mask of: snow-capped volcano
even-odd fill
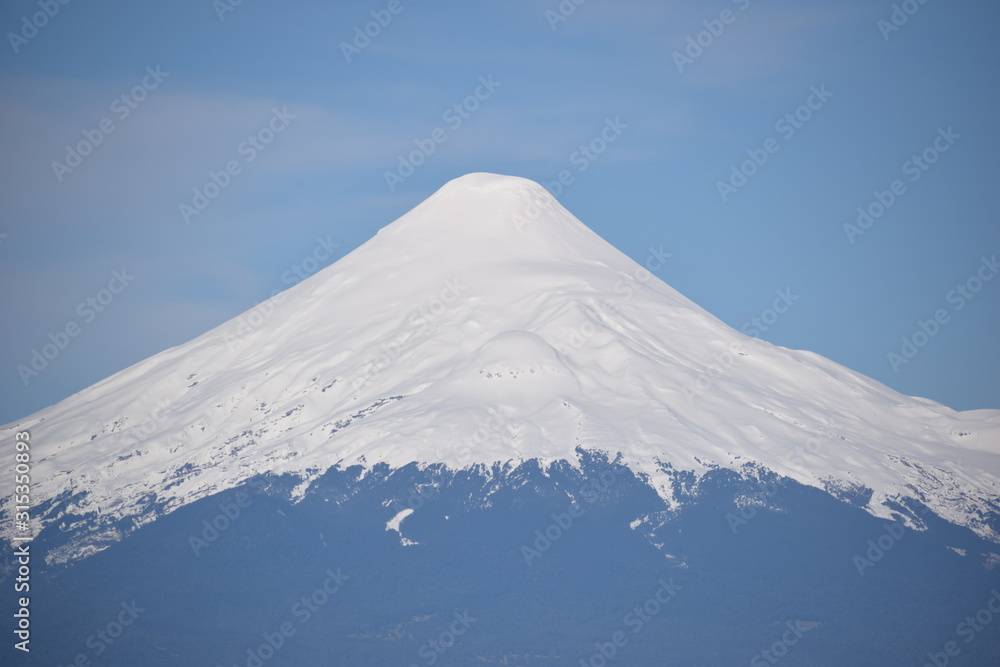
[[[703,310],[593,233],[538,185],[525,179],[487,174],[472,174],[456,179],[343,259],[251,311],[181,346],[162,352],[30,417],[4,427],[0,438],[28,429],[35,444],[34,493],[46,513],[36,518],[36,529],[66,516],[85,517],[108,531],[89,530],[58,557],[73,559],[120,537],[120,518],[131,517],[137,524],[268,471],[298,475],[304,485],[331,467],[442,463],[453,468],[530,460],[576,462],[581,449],[604,451],[643,476],[670,503],[675,472],[758,466],[833,493],[871,491],[868,511],[884,517],[901,497],[917,499],[941,517],[1000,542],[987,520],[1000,506],[1000,411],[957,412],[928,400],[905,396],[813,353],[789,350],[745,336]]]

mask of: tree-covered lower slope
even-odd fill
[[[24,655],[5,642],[3,664],[188,666],[467,665],[792,666],[893,665],[991,665],[1000,653],[1000,627],[988,605],[1000,608],[999,548],[913,507],[928,526],[923,532],[877,518],[846,501],[787,479],[717,470],[696,481],[677,474],[674,510],[627,468],[589,457],[580,470],[566,465],[542,470],[532,461],[513,469],[454,471],[439,467],[331,469],[302,493],[292,478],[258,478],[246,485],[188,505],[148,525],[95,556],[47,570],[36,562],[32,583],[32,653]],[[59,545],[55,526],[40,536],[38,547]]]

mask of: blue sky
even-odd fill
[[[911,395],[926,396],[957,409],[1000,408],[1000,282],[990,261],[1000,250],[997,195],[999,4],[983,1],[929,2],[892,2],[729,1],[699,2],[522,1],[432,4],[423,0],[267,3],[260,0],[188,0],[137,4],[16,0],[0,8],[0,112],[3,197],[0,201],[0,355],[1,423],[23,417],[168,347],[183,343],[288,286],[291,267],[325,265],[350,251],[453,177],[478,170],[515,174],[551,184],[564,169],[574,176],[559,201],[610,242],[642,263],[653,246],[673,254],[658,276],[731,325],[783,346],[812,350]],[[389,186],[385,175],[440,127],[446,137],[410,176]],[[36,376],[17,372],[53,338],[67,343]],[[586,158],[577,150],[598,138],[609,120],[625,127],[604,152]],[[214,197],[195,215],[180,212],[205,186]],[[797,296],[782,314],[768,313],[780,291]],[[881,215],[855,229],[859,206]],[[445,115],[479,90],[481,98]],[[83,142],[79,161],[66,153]]]

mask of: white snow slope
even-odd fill
[[[747,337],[720,321],[653,276],[580,223],[540,186],[526,179],[478,173],[456,179],[340,261],[233,321],[150,358],[0,431],[5,442],[21,430],[31,431],[35,504],[68,491],[81,494],[70,509],[75,513],[96,512],[107,529],[74,542],[56,560],[85,556],[122,536],[110,523],[127,516],[139,524],[155,519],[150,493],[170,510],[240,483],[259,472],[296,473],[305,484],[333,465],[443,463],[454,468],[498,462],[578,460],[578,448],[607,451],[647,479],[671,503],[668,465],[702,474],[714,465],[737,469],[750,462],[827,491],[864,486],[874,491],[868,510],[889,517],[888,500],[918,497],[940,516],[1000,542],[982,519],[1000,500],[1000,410],[957,412],[929,400],[905,396],[811,352],[789,350]],[[62,511],[34,518],[36,529],[59,519]]]

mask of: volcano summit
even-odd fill
[[[329,570],[347,573],[336,594],[273,649],[273,664],[312,664],[334,652],[343,664],[596,664],[618,655],[623,664],[747,664],[796,628],[787,664],[909,664],[948,642],[953,626],[990,595],[1000,554],[1000,410],[958,412],[926,399],[908,397],[813,353],[778,347],[736,331],[681,295],[584,226],[539,185],[525,179],[480,173],[459,177],[336,263],[280,294],[253,313],[148,359],[0,431],[3,441],[29,430],[34,446],[35,556],[45,562],[41,619],[97,617],[122,600],[142,597],[151,609],[113,648],[115,664],[251,664],[260,642],[300,596],[321,589]],[[68,662],[86,646],[86,629],[76,620],[46,656]],[[639,624],[621,622],[665,586],[672,594]],[[967,661],[1000,645],[994,628],[963,653]],[[885,637],[877,648],[856,649],[851,634],[878,631]],[[442,642],[453,614],[466,613],[462,633]]]

